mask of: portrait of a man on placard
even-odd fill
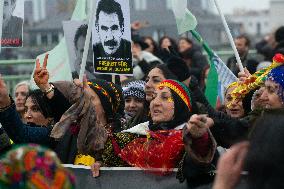
[[[6,47],[22,47],[22,43],[23,39],[22,40],[23,34],[23,17],[15,16],[15,9],[17,4],[20,8],[18,9],[22,9],[22,11],[18,11],[23,14],[24,5],[24,1],[22,0],[4,0],[3,9],[3,18],[2,29],[1,46],[5,48]]]
[[[70,67],[72,74],[72,79],[79,78],[79,77],[81,66],[83,56],[84,48],[87,32],[88,27],[87,24],[81,21],[64,21],[63,24],[63,28],[68,50],[69,59]],[[96,76],[94,76],[93,55],[91,45],[91,43],[90,43],[85,70],[85,74],[86,74],[88,79],[92,79]]]
[[[132,58],[131,51],[131,36],[129,27],[130,25],[130,20],[125,21],[126,15],[129,17],[129,11],[125,11],[119,1],[111,0],[100,0],[98,2],[95,17],[95,23],[93,27],[93,43],[94,61],[95,65],[99,60],[105,60],[116,61],[120,60],[125,61],[130,63]],[[126,30],[126,26],[128,27]]]

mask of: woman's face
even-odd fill
[[[155,68],[151,70],[146,78],[145,90],[146,96],[146,101],[150,102],[153,98],[153,94],[156,88],[162,81],[166,79],[163,74],[161,70],[159,68]]]
[[[132,96],[128,96],[130,97],[125,98],[125,111],[132,116],[134,116],[139,112],[143,110],[144,106],[144,99],[140,99]]]
[[[39,106],[36,104],[32,98],[33,97],[28,97],[25,104],[25,108],[24,119],[25,119],[27,123],[33,123],[37,125],[46,126],[48,126],[49,122],[49,119],[44,117],[44,116],[40,110]]]
[[[243,117],[245,113],[244,111],[243,104],[241,99],[237,99],[233,101],[233,99],[231,95],[231,92],[237,87],[230,87],[226,92],[224,101],[226,114],[230,115],[230,116],[235,118],[239,118]]]
[[[182,39],[180,40],[179,41],[178,48],[180,53],[182,53],[186,51],[187,50],[192,47],[192,44],[188,43],[186,40]]]
[[[147,38],[146,38],[144,42],[148,44],[149,47],[144,50],[151,53],[154,53],[154,48],[153,41],[151,39]]]
[[[161,45],[161,49],[167,48],[166,49],[170,46],[172,45],[170,39],[168,38],[164,38],[162,41]]]
[[[283,103],[278,94],[280,88],[279,84],[276,83],[270,80],[267,80],[265,83],[265,87],[263,92],[261,96],[260,95],[260,100],[262,101],[265,108],[272,109],[281,108],[283,107]],[[283,95],[282,93],[281,95]]]
[[[156,89],[154,93],[154,98],[151,102],[150,105],[150,109],[151,117],[153,121],[153,123],[158,124],[158,123],[167,122],[173,120],[174,116],[174,102],[170,89],[166,87],[160,87]]]
[[[262,87],[260,89],[256,91],[253,97],[252,102],[252,107],[255,109],[261,109],[265,107],[265,105],[261,98],[260,98],[262,95],[265,89],[266,88]]]

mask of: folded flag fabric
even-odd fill
[[[174,13],[176,21],[178,32],[180,34],[181,34],[187,31],[195,29],[197,25],[197,21],[194,15],[188,10],[187,5],[187,0],[171,0],[173,13]]]

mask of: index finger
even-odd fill
[[[44,70],[47,66],[47,62],[49,54],[46,54],[44,59],[43,66]]]
[[[39,69],[40,68],[40,64],[39,59],[36,59],[36,69]]]

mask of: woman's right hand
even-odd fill
[[[33,77],[36,84],[42,91],[47,91],[50,87],[50,85],[48,81],[49,79],[49,73],[47,69],[46,68],[47,66],[48,54],[46,54],[44,60],[42,67],[40,65],[39,59],[36,60],[36,66]]]
[[[99,171],[101,166],[101,163],[100,162],[96,162],[92,165],[91,166],[91,170],[93,178],[94,177],[98,177],[100,175]]]

